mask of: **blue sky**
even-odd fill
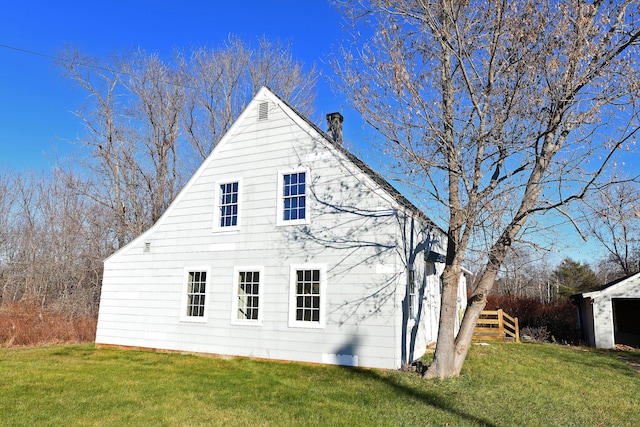
[[[22,52],[16,48],[52,57],[68,43],[78,46],[83,52],[95,56],[103,56],[113,53],[123,53],[137,47],[169,56],[174,49],[205,46],[218,47],[232,33],[252,43],[259,35],[291,42],[294,56],[310,66],[314,64],[325,74],[330,71],[326,61],[333,47],[341,38],[341,18],[333,6],[324,0],[246,1],[126,1],[118,0],[106,2],[78,1],[26,1],[7,0],[0,9],[0,45],[12,47],[0,47],[0,165],[20,170],[33,169],[46,169],[55,162],[55,155],[66,156],[76,148],[71,143],[82,130],[80,123],[71,113],[81,105],[84,94],[72,87],[71,83],[60,77],[60,71],[48,57]],[[344,108],[344,101],[334,95],[322,77],[318,88],[317,117]]]

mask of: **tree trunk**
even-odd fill
[[[442,288],[441,305],[437,343],[437,349],[433,362],[424,374],[425,378],[432,378],[437,377],[442,378],[456,376],[454,355],[455,347],[455,326],[457,299],[457,293],[458,285],[461,273],[461,268],[456,265],[447,265],[442,275]]]

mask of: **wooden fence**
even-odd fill
[[[498,340],[507,341],[512,340],[518,343],[520,342],[518,319],[510,316],[501,310],[494,311],[488,310],[482,311],[474,332],[473,340]]]

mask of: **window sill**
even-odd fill
[[[309,329],[324,329],[325,327],[326,326],[322,323],[306,322],[299,322],[295,321],[297,322],[289,322],[288,326],[290,327],[288,328]]]
[[[185,323],[207,323],[207,318],[205,317],[181,317],[180,320],[180,322]]]
[[[237,326],[242,326],[257,327],[261,327],[262,325],[262,321],[248,321],[236,320],[232,320],[230,325]]]
[[[310,220],[305,219],[303,220],[279,220],[276,224],[277,227],[291,226],[295,226],[306,225],[310,224]]]
[[[212,233],[219,234],[234,234],[240,232],[240,227],[229,227],[219,228],[217,227],[212,229]]]

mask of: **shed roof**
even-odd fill
[[[634,279],[640,279],[640,273],[636,273],[631,275],[625,276],[614,280],[600,287],[593,291],[572,295],[571,294],[571,299],[576,300],[591,298],[592,299],[610,291],[612,291],[620,287],[626,286],[628,284],[635,281]]]

